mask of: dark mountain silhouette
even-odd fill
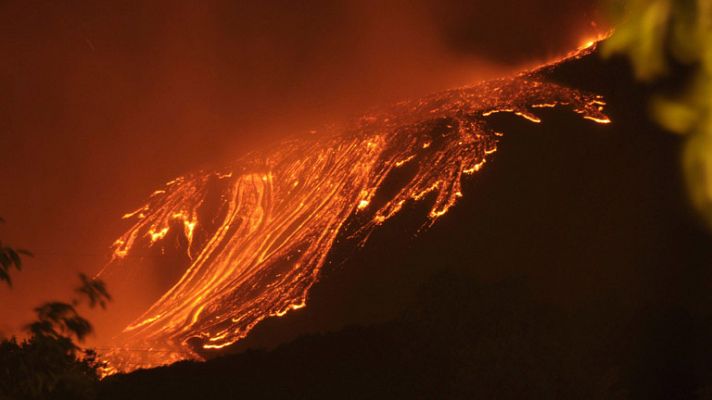
[[[424,205],[414,205],[377,230],[363,248],[356,248],[345,233],[333,251],[320,282],[312,289],[307,308],[264,322],[246,339],[205,363],[188,362],[111,377],[102,382],[102,399],[207,398],[589,398],[678,399],[712,396],[712,347],[707,339],[712,335],[711,283],[712,249],[710,237],[688,209],[678,159],[682,139],[662,131],[647,118],[647,97],[654,88],[635,84],[623,60],[602,61],[596,54],[546,71],[552,80],[605,95],[613,125],[603,126],[584,121],[567,111],[541,110],[542,124],[533,125],[508,115],[496,115],[491,122],[506,134],[492,162],[466,183],[463,200],[431,228],[420,232]]]

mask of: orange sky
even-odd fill
[[[141,204],[146,195],[167,180],[191,170],[228,160],[258,142],[273,140],[275,136],[299,134],[327,122],[343,120],[379,104],[489,77],[575,48],[585,37],[601,31],[602,20],[589,1],[571,0],[472,2],[423,0],[411,1],[309,1],[239,2],[226,0],[199,2],[176,1],[136,2],[39,2],[7,1],[0,3],[0,91],[0,147],[5,151],[0,161],[0,215],[8,222],[0,227],[0,238],[6,243],[31,249],[37,257],[27,260],[25,271],[13,275],[15,286],[11,289],[0,287],[0,332],[12,332],[31,317],[31,309],[44,300],[68,298],[78,271],[96,272],[107,259],[109,245],[125,226],[119,216]]]

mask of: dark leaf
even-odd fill
[[[91,279],[81,272],[79,276],[82,283],[75,291],[88,299],[90,307],[95,307],[98,303],[102,308],[106,308],[106,301],[110,301],[111,297],[106,289],[106,285],[103,281],[96,279]]]
[[[20,270],[22,265],[22,262],[18,254],[14,249],[8,248],[8,256],[12,261],[17,269]]]
[[[74,334],[77,338],[77,339],[81,341],[92,331],[92,327],[88,320],[77,315],[65,320],[64,324],[67,330]]]
[[[1,247],[0,252],[0,265],[1,265],[7,269],[12,265],[12,262],[10,258],[7,253],[6,249]]]
[[[17,253],[23,255],[30,257],[34,257],[34,254],[28,250],[24,249],[16,249]]]
[[[8,286],[12,287],[12,282],[10,277],[5,267],[4,266],[0,266],[0,281],[5,281],[8,285]]]

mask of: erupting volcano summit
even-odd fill
[[[145,205],[123,217],[134,224],[114,242],[113,259],[99,275],[140,275],[139,265],[130,256],[140,247],[163,246],[169,233],[178,234],[190,264],[177,282],[114,340],[117,348],[103,355],[113,369],[123,371],[165,364],[188,358],[202,358],[195,350],[196,343],[205,351],[225,347],[245,337],[262,320],[307,306],[308,291],[316,281],[336,238],[349,218],[362,222],[355,232],[364,241],[370,231],[398,213],[407,202],[432,201],[426,223],[433,223],[462,197],[461,179],[481,169],[502,135],[488,127],[487,115],[507,111],[537,123],[536,108],[563,106],[598,124],[611,122],[603,112],[605,103],[601,97],[545,81],[536,70],[513,77],[493,80],[400,103],[379,113],[364,116],[343,129],[323,135],[289,140],[259,154],[250,154],[224,170],[198,172],[175,179],[153,193]],[[386,196],[379,192],[388,176],[398,169],[404,172],[396,190]],[[591,52],[585,49],[575,57]]]

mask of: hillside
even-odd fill
[[[604,62],[596,54],[547,70],[552,80],[604,95],[613,124],[600,126],[561,110],[541,110],[542,123],[534,125],[503,113],[490,118],[497,131],[506,132],[491,163],[465,183],[463,200],[431,228],[420,232],[424,204],[414,205],[374,232],[364,248],[357,248],[344,236],[333,250],[323,276],[310,294],[308,307],[280,318],[264,321],[252,334],[217,358],[204,363],[184,362],[171,366],[110,377],[103,382],[103,398],[290,398],[689,398],[699,393],[710,394],[711,350],[706,339],[712,331],[709,288],[712,251],[707,235],[687,210],[678,163],[680,139],[662,131],[647,119],[646,98],[650,89],[634,83],[625,64],[617,60]]]

